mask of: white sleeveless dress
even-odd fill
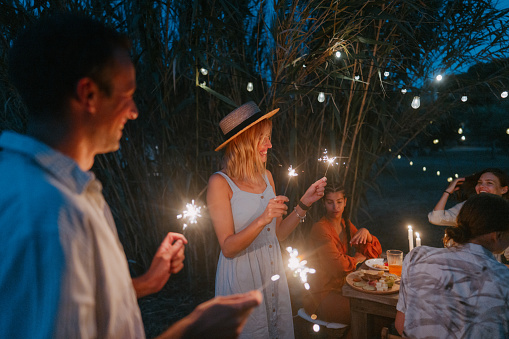
[[[283,264],[279,242],[276,236],[276,219],[266,226],[249,246],[233,258],[227,258],[220,252],[216,275],[215,296],[228,295],[247,292],[254,289],[259,289],[264,285],[262,292],[263,300],[260,306],[254,309],[247,322],[240,337],[258,339],[269,338],[273,339],[294,338],[293,322],[290,296],[285,271],[285,265]],[[235,230],[236,234],[246,227],[255,219],[263,213],[270,199],[276,197],[266,176],[263,176],[267,186],[264,192],[260,194],[251,193],[240,190],[228,176],[221,172],[217,172],[225,178],[233,191],[231,202]],[[279,280],[273,282],[270,278],[276,274],[280,276]]]

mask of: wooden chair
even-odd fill
[[[402,339],[403,337],[397,335],[393,335],[389,333],[389,329],[387,327],[383,327],[381,333],[381,339]]]

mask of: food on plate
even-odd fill
[[[372,264],[372,266],[381,270],[389,271],[387,270],[389,270],[388,265],[388,263],[386,262],[383,264]]]
[[[366,291],[379,291],[384,292],[392,290],[393,287],[397,279],[397,277],[384,271],[368,270],[361,270],[360,272],[356,272],[351,278],[352,284],[355,287],[362,289]]]

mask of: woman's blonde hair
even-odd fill
[[[258,146],[265,134],[271,134],[272,124],[270,119],[265,119],[245,131],[228,143],[223,158],[223,168],[228,176],[235,179],[252,183],[258,183],[263,180],[266,168],[265,163],[263,163],[258,153]]]

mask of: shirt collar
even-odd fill
[[[473,253],[482,255],[486,255],[496,260],[492,252],[491,252],[487,249],[481,245],[472,243],[466,243],[462,245],[462,246],[470,252]]]
[[[91,171],[86,172],[82,171],[74,160],[32,137],[5,130],[0,136],[0,147],[7,151],[20,154],[34,160],[38,164],[45,169],[71,189],[81,194],[90,182],[94,181],[95,176]]]

